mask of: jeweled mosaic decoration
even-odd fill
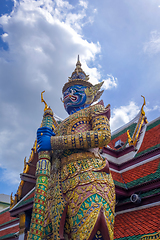
[[[44,235],[44,224],[45,220],[46,204],[46,200],[48,184],[48,179],[50,175],[51,164],[50,161],[50,152],[46,151],[40,151],[38,157],[39,161],[37,162],[36,173],[37,178],[36,182],[36,186],[34,200],[32,216],[30,230],[28,235],[28,239],[31,240],[31,239],[38,240],[42,239]],[[50,130],[52,128],[53,122],[53,113],[51,109],[47,108],[44,113],[42,124],[43,127],[47,126]]]
[[[99,91],[103,83],[100,83],[94,86],[88,82],[88,77],[81,68],[81,65],[78,58],[76,68],[68,82],[63,88],[63,99],[64,105],[67,111],[71,115],[62,122],[54,129],[54,134],[47,126],[51,126],[51,122],[50,112],[44,114],[45,118],[42,125],[42,128],[38,129],[37,134],[38,151],[43,154],[43,158],[39,157],[39,161],[37,165],[37,174],[41,175],[37,179],[35,200],[33,214],[33,219],[29,239],[35,239],[35,232],[40,239],[50,239],[59,240],[63,239],[74,240],[88,240],[93,234],[93,239],[103,239],[101,232],[101,226],[103,225],[108,236],[113,240],[114,236],[115,191],[113,180],[110,172],[108,163],[106,159],[101,157],[99,153],[99,147],[105,146],[110,142],[111,136],[110,127],[108,118],[109,114],[109,104],[106,108],[101,104],[90,105],[100,97],[103,91]],[[47,152],[46,156],[44,150],[51,151],[51,173],[49,177],[48,163],[50,155]],[[43,186],[38,184],[41,178],[45,179]],[[42,199],[42,194],[45,198],[46,206],[41,203]],[[94,227],[98,228],[93,231]],[[38,221],[39,225],[35,225]],[[46,110],[47,106],[45,102]],[[45,210],[43,211],[42,206]]]

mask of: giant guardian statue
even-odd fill
[[[89,82],[89,78],[81,68],[81,64],[78,57],[76,67],[68,81],[63,87],[62,91],[63,95],[63,102],[65,109],[70,116],[58,124],[54,120],[52,111],[45,102],[45,109],[41,128],[37,130],[37,147],[39,155],[39,159],[36,170],[37,178],[34,202],[30,231],[28,235],[28,239],[49,239],[60,240],[64,239],[73,240],[93,240],[97,239],[114,240],[115,190],[113,180],[109,169],[109,165],[106,159],[100,156],[99,149],[109,143],[111,138],[110,126],[109,122],[110,116],[110,105],[104,107],[103,101],[96,103],[104,91],[100,91],[103,82],[93,85]]]

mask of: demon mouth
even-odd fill
[[[73,95],[70,97],[72,101],[77,101],[78,98],[76,98],[78,97]]]
[[[70,94],[66,96],[65,95],[63,102],[67,99],[70,98],[72,102],[73,100],[73,102],[77,101],[78,97],[74,95],[70,95]]]

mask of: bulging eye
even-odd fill
[[[70,93],[73,95],[76,91],[75,89],[70,89]]]

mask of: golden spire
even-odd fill
[[[143,123],[148,123],[146,116],[145,118],[145,113],[143,108],[146,104],[145,97],[143,96],[141,94],[141,98],[142,96],[144,100],[144,102],[141,108],[141,112],[137,125],[133,134],[132,139],[129,133],[129,130],[127,130],[128,141],[129,145],[133,145],[135,146],[139,137],[142,127]]]
[[[84,71],[81,69],[81,64],[79,59],[79,55],[78,56],[77,63],[76,64],[76,68],[75,70],[78,76],[80,70],[80,72]]]
[[[29,170],[29,166],[26,160],[26,156],[24,159],[24,166],[23,173],[27,173]]]
[[[26,156],[24,159],[24,169],[23,172],[26,168],[26,164],[27,166],[26,160]]]
[[[141,94],[141,98],[142,96],[144,100],[144,102],[141,108],[141,114],[144,115],[145,115],[144,109],[143,108],[146,104],[145,97],[143,96]]]
[[[41,96],[41,102],[44,102],[45,105],[44,112],[48,109],[48,105],[47,104],[43,98],[43,93],[46,91],[42,91]]]
[[[14,200],[12,194],[13,196],[13,192],[12,191],[10,198],[10,210],[14,205]]]

